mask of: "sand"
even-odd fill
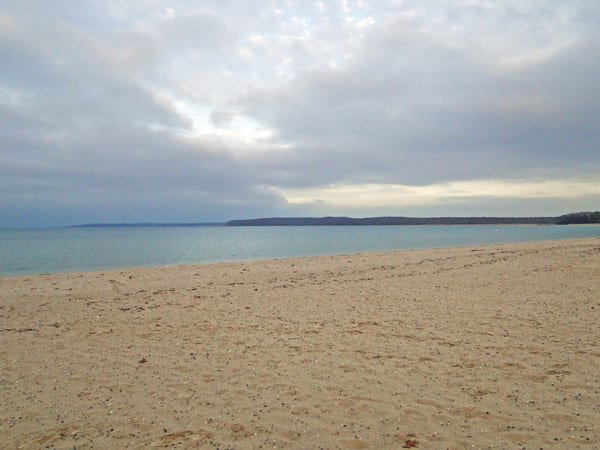
[[[600,238],[379,254],[369,254],[8,278],[0,278],[0,448],[308,448],[419,448],[442,449],[485,448],[600,448]]]

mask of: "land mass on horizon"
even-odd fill
[[[341,216],[311,217],[275,217],[231,220],[224,222],[171,223],[94,223],[71,226],[76,228],[95,227],[190,227],[213,226],[331,226],[404,225],[516,225],[520,224],[543,225],[591,224],[600,223],[600,211],[571,213],[559,216],[523,217],[489,217],[485,216],[477,217],[473,216],[459,217],[420,217],[387,216],[360,218]]]
[[[352,225],[500,225],[523,224],[541,225],[556,224],[579,224],[600,223],[600,211],[594,212],[582,212],[566,214],[561,216],[525,217],[424,217],[420,218],[416,217],[388,216],[363,218],[339,217],[279,217],[232,220],[224,224],[228,226],[329,226]]]
[[[558,217],[421,217],[382,216],[378,217],[356,218],[341,216],[328,216],[326,217],[279,217],[233,220],[226,222],[225,226],[346,226],[393,225],[458,225],[501,224],[558,224]]]

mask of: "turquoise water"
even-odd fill
[[[378,251],[402,250],[586,237],[600,237],[600,226],[486,226],[343,226],[313,227],[185,227],[65,228],[14,230],[0,229],[0,276],[97,270],[101,269],[249,260]]]

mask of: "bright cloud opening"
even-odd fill
[[[294,189],[276,189],[279,193],[285,197],[288,203],[296,205],[315,203],[325,203],[333,207],[356,208],[390,207],[420,205],[429,205],[465,201],[478,198],[520,198],[532,199],[555,198],[568,199],[600,194],[600,180],[583,181],[579,180],[547,180],[531,181],[517,180],[513,181],[499,180],[475,180],[417,186],[394,184],[351,184],[331,185],[320,188]]]

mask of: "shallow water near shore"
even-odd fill
[[[221,226],[199,227],[100,227],[88,228],[0,229],[0,276],[9,276],[183,264],[254,260],[367,252],[391,251],[575,238],[600,237],[600,225],[580,226],[533,226],[527,225],[493,226],[461,225],[457,226],[326,226],[282,227],[227,227]]]

